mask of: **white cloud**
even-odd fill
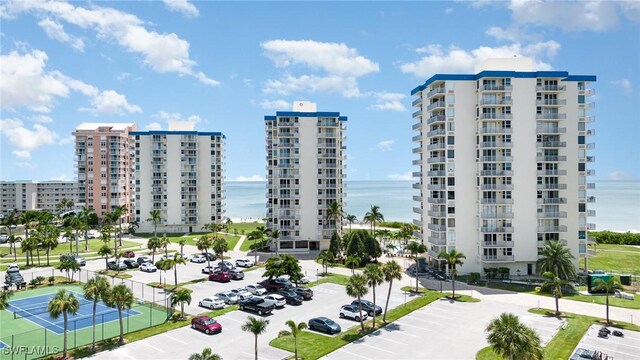
[[[75,139],[76,138],[72,135],[70,135],[65,137],[64,137],[59,140],[58,143],[59,145],[63,145],[70,144],[74,143]]]
[[[192,115],[186,118],[179,113],[169,113],[164,111],[160,111],[152,116],[163,119],[167,124],[169,130],[179,130],[190,131],[194,130],[196,125],[200,123],[205,122],[199,115]],[[160,123],[153,123],[153,126],[159,125],[160,127]]]
[[[260,104],[261,107],[265,109],[274,110],[289,110],[291,107],[291,103],[284,100],[263,100]]]
[[[234,179],[234,181],[243,182],[252,182],[265,181],[267,180],[263,177],[259,175],[253,175],[249,176],[239,176]]]
[[[45,115],[33,115],[32,117],[31,115],[31,120],[34,122],[43,124],[48,123],[52,123],[53,121],[54,120],[50,117]]]
[[[620,181],[624,181],[635,180],[635,177],[623,171],[614,171],[609,174],[607,178],[609,180]]]
[[[150,131],[157,130],[162,130],[163,128],[161,124],[157,122],[153,122],[145,126],[145,129]]]
[[[405,172],[407,173],[397,174],[391,174],[387,175],[388,178],[392,180],[401,181],[413,180],[413,177],[411,172]]]
[[[392,145],[393,145],[395,141],[393,140],[383,140],[385,141],[380,141],[376,146],[376,148],[382,151],[391,151],[392,149]]]
[[[190,3],[186,0],[163,0],[164,3],[170,11],[181,12],[184,16],[191,17],[195,17],[199,16],[199,11],[194,5]]]
[[[454,8],[450,7],[446,7],[448,8],[445,8],[445,14],[449,15],[450,14],[454,12]]]
[[[126,79],[130,77],[131,75],[130,73],[126,72],[121,72],[116,78],[121,81]]]
[[[85,44],[81,39],[68,34],[64,30],[63,25],[48,18],[42,19],[38,24],[45,32],[49,38],[65,43],[69,45],[73,48],[83,53]]]
[[[370,109],[379,110],[387,110],[398,111],[402,112],[407,110],[402,101],[406,96],[405,94],[399,93],[378,92],[373,94],[376,99],[376,104],[369,106]]]
[[[628,5],[621,5],[622,2],[593,0],[587,1],[554,1],[532,0],[512,0],[509,6],[514,22],[522,24],[531,24],[535,26],[543,26],[560,28],[565,31],[602,31],[608,29],[617,25],[619,21],[618,10],[624,10]]]
[[[41,146],[55,144],[59,137],[56,133],[52,131],[40,124],[33,124],[32,129],[26,128],[20,119],[11,118],[9,119],[0,119],[0,134],[4,135],[15,148],[12,153],[19,158],[27,159],[31,157],[31,152]]]
[[[24,12],[32,12],[59,20],[64,21],[84,29],[90,29],[96,32],[98,39],[113,40],[127,51],[142,56],[142,61],[155,71],[161,73],[171,72],[194,77],[206,85],[219,85],[218,81],[209,78],[201,72],[195,71],[196,62],[190,58],[189,51],[190,43],[173,33],[161,33],[147,30],[144,26],[144,22],[134,15],[111,8],[93,5],[89,8],[79,7],[63,1],[50,0],[52,1],[11,1],[3,4],[0,12],[5,19],[13,17]]]
[[[53,179],[51,180],[58,181],[70,181],[71,179],[64,173],[59,176],[51,178]]]
[[[626,78],[622,78],[622,79],[611,81],[610,83],[621,88],[622,92],[627,95],[631,94],[631,93],[633,89],[632,83]]]
[[[518,43],[497,47],[482,46],[468,51],[455,46],[450,46],[447,50],[443,50],[441,46],[432,44],[415,50],[419,53],[425,53],[428,55],[417,61],[403,64],[400,67],[402,72],[411,73],[419,77],[426,77],[438,73],[464,73],[473,72],[475,64],[490,58],[510,58],[515,56],[522,57],[528,57],[534,59],[534,65],[537,70],[547,70],[551,69],[551,65],[541,60],[542,58],[549,59],[554,57],[557,53],[561,46],[555,41],[551,40],[544,42],[539,42],[527,45],[522,45]]]
[[[302,91],[317,92],[337,92],[346,97],[361,96],[357,82],[357,78],[379,71],[379,65],[363,56],[359,55],[357,50],[349,47],[343,43],[336,43],[320,42],[309,40],[271,40],[261,43],[266,55],[278,68],[296,69],[301,67],[321,74],[305,74],[297,76],[289,74],[278,80],[268,80],[263,91],[267,93],[274,93],[284,95]]]
[[[92,108],[82,108],[79,110],[89,112],[95,115],[101,114],[104,115],[123,115],[129,113],[138,113],[143,111],[139,106],[129,104],[125,96],[112,90],[107,90],[95,95],[91,100]]]

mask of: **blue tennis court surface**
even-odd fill
[[[64,322],[62,313],[57,319],[52,318],[47,310],[49,300],[55,296],[55,293],[10,301],[8,305],[7,309],[17,315],[17,317],[27,319],[40,326],[48,329],[58,334],[62,334],[64,330]],[[72,292],[80,302],[80,306],[76,314],[68,314],[67,326],[69,331],[80,329],[92,326],[93,306],[93,301],[86,300],[83,294]],[[97,303],[96,312],[96,324],[118,320],[118,314],[117,309],[109,307],[101,301]],[[140,314],[138,311],[124,309],[122,315],[123,319],[127,317]],[[0,349],[7,345],[0,342]]]
[[[8,346],[4,343],[5,342],[0,341],[0,349],[2,349]]]

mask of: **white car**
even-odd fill
[[[203,263],[207,261],[204,255],[194,255],[190,260],[191,262],[196,263]]]
[[[236,266],[241,267],[249,268],[253,266],[254,264],[252,263],[254,262],[249,259],[243,258],[245,259],[237,259],[235,262]]]
[[[213,298],[207,298],[203,299],[199,302],[199,306],[202,307],[211,309],[211,310],[224,308],[225,306],[225,302],[221,298],[215,297]]]
[[[247,289],[243,288],[235,288],[237,289],[232,289],[229,291],[237,295],[240,301],[241,300],[242,300],[250,298],[253,296]]]
[[[283,296],[276,294],[271,294],[262,297],[267,304],[272,304],[276,307],[281,307],[285,306],[286,302],[285,298]]]
[[[163,254],[161,258],[161,260],[170,259],[174,259],[176,254],[172,253],[167,253],[169,254]]]
[[[6,234],[1,234],[0,237],[0,243],[6,243],[8,240],[8,235]]]
[[[246,290],[252,294],[258,296],[266,294],[267,292],[266,288],[259,284],[252,284],[247,286],[246,285]]]
[[[275,280],[278,282],[281,282],[286,284],[289,282],[291,282],[289,277],[288,275],[284,275],[279,277]],[[307,276],[303,276],[299,281],[300,284],[308,284],[310,281],[308,277]]]
[[[238,301],[238,297],[235,293],[228,291],[226,292],[222,292],[215,294],[215,297],[222,299],[226,304],[236,304]]]
[[[351,305],[343,305],[340,310],[339,315],[340,318],[348,318],[352,319],[356,321],[360,321],[360,312],[357,306]],[[362,317],[363,321],[367,319],[368,315],[367,315],[366,311],[362,311]]]
[[[19,264],[15,263],[8,265],[7,272],[15,272],[20,270]]]
[[[139,267],[139,270],[145,272],[155,272],[157,271],[157,267],[152,263],[148,262],[144,262],[146,263],[142,263]]]

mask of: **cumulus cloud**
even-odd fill
[[[272,110],[289,110],[291,107],[291,103],[284,100],[262,100],[264,101],[260,102],[260,106],[265,109]]]
[[[56,40],[69,45],[73,48],[81,52],[85,51],[84,50],[84,43],[81,39],[68,34],[65,31],[63,25],[48,18],[42,19],[38,24],[45,32],[49,38]]]
[[[31,152],[44,145],[48,145],[55,144],[59,137],[59,135],[39,123],[33,124],[31,128],[26,127],[22,120],[15,118],[0,119],[0,133],[16,148],[11,152],[17,157],[23,159],[29,159],[31,156]]]
[[[186,0],[163,0],[163,2],[167,8],[171,11],[178,12],[182,14],[187,17],[195,17],[199,16],[199,11],[194,5],[190,3]]]
[[[161,124],[157,122],[153,122],[148,124],[145,126],[145,129],[150,131],[157,130],[162,130],[163,128]]]
[[[623,171],[615,171],[610,173],[607,177],[608,180],[619,181],[626,181],[635,180],[635,177]]]
[[[382,151],[391,151],[392,149],[392,145],[393,145],[395,141],[393,140],[382,140],[384,141],[380,141],[376,146],[376,148]]]
[[[66,175],[68,174],[64,173],[59,176],[51,178],[53,179],[51,180],[58,181],[68,181],[72,180]]]
[[[239,176],[234,179],[234,181],[243,182],[252,182],[265,181],[267,180],[263,177],[259,175],[253,175],[249,176]]]
[[[407,173],[397,174],[391,174],[387,175],[388,178],[392,180],[399,181],[403,181],[412,180],[413,178],[412,173],[410,172],[405,172]]]
[[[593,0],[589,1],[577,1],[573,2],[563,1],[525,0],[512,0],[509,5],[513,19],[517,23],[560,28],[565,31],[602,31],[615,26],[619,23],[618,11],[628,6],[617,4],[621,2]]]
[[[160,73],[176,73],[182,76],[192,76],[204,84],[212,86],[219,85],[218,81],[207,77],[204,73],[193,70],[197,63],[190,58],[189,51],[190,43],[173,33],[160,33],[146,29],[143,21],[134,15],[112,8],[93,5],[87,8],[78,6],[62,1],[51,0],[52,1],[9,1],[2,4],[0,10],[3,18],[8,19],[16,16],[24,12],[33,12],[38,15],[52,18],[58,21],[63,21],[81,28],[96,31],[98,39],[104,39],[114,41],[127,51],[141,56],[143,62],[153,70]]]
[[[296,92],[304,91],[315,92],[337,92],[346,97],[361,96],[357,82],[357,78],[379,71],[379,65],[358,53],[357,49],[349,48],[345,43],[336,43],[320,42],[309,40],[271,40],[261,43],[261,47],[265,50],[265,55],[272,60],[276,67],[296,70],[300,68],[321,74],[306,74],[295,76],[289,74],[278,80],[270,80],[266,82],[264,92],[285,95]]]
[[[406,98],[406,94],[398,93],[378,92],[373,94],[376,100],[376,104],[370,106],[369,109],[380,110],[387,110],[398,111],[402,112],[407,110],[402,101],[402,100]]]
[[[45,115],[35,115],[31,117],[31,120],[34,122],[43,124],[48,123],[52,123],[53,121],[54,120],[50,117]]]
[[[627,78],[623,78],[621,79],[616,80],[609,82],[613,85],[620,87],[622,91],[625,95],[630,95],[633,89],[632,84]]]
[[[205,122],[199,115],[192,115],[188,117],[184,117],[179,113],[170,113],[163,111],[161,111],[153,115],[153,116],[164,120],[169,130],[174,130],[193,131],[196,125],[200,123]],[[157,126],[154,124],[161,125],[158,123],[153,123],[149,125]]]
[[[93,106],[90,108],[82,108],[79,110],[89,112],[94,114],[113,115],[123,115],[129,113],[138,113],[143,111],[139,106],[129,104],[125,96],[112,90],[106,90],[108,91],[103,91],[95,95],[90,101]]]
[[[424,53],[427,55],[414,62],[405,63],[400,66],[401,71],[405,73],[411,73],[419,77],[426,77],[438,73],[463,73],[473,72],[475,65],[484,60],[491,58],[511,58],[515,56],[532,58],[534,61],[534,65],[537,70],[551,70],[551,65],[541,60],[542,58],[549,59],[555,57],[561,46],[555,41],[552,40],[544,42],[539,42],[527,45],[523,45],[519,43],[496,47],[483,46],[470,50],[465,50],[453,45],[447,49],[443,49],[441,45],[434,44],[421,48],[415,50],[419,53]]]

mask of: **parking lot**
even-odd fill
[[[375,333],[358,340],[324,357],[324,359],[338,360],[369,359],[418,359],[474,359],[477,352],[488,345],[484,329],[491,320],[503,312],[510,312],[519,316],[521,321],[535,329],[544,343],[550,340],[561,325],[561,321],[555,318],[544,317],[528,313],[528,307],[510,304],[498,303],[488,300],[477,303],[462,303],[439,300],[404,317]]]
[[[582,338],[576,349],[580,348],[595,351],[599,351],[617,360],[629,360],[633,359],[636,360],[640,359],[640,332],[625,330],[621,330],[625,337],[616,337],[610,334],[608,338],[598,338],[598,332],[601,327],[602,326],[592,325]],[[616,328],[608,328],[612,331]]]

